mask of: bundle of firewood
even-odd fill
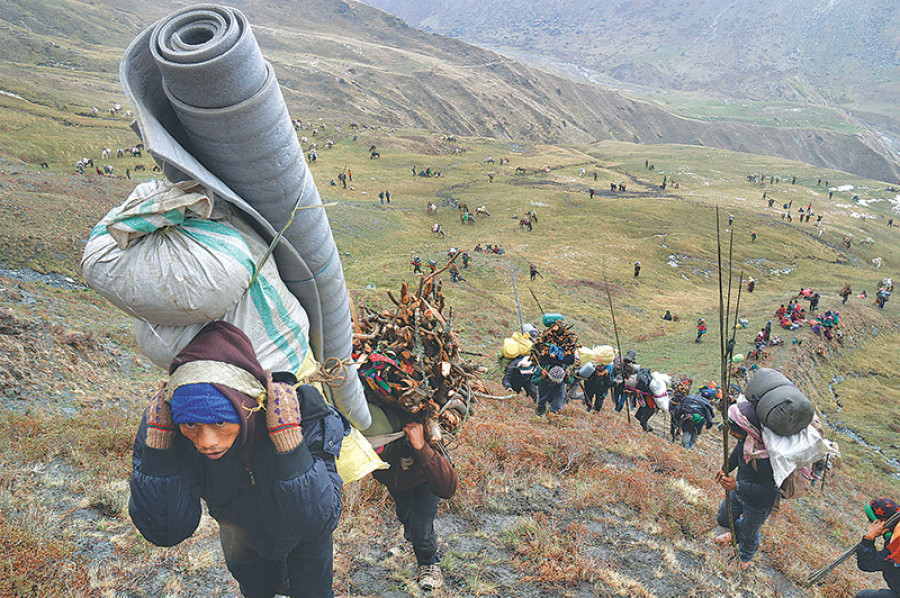
[[[459,339],[450,327],[452,308],[447,316],[443,315],[444,301],[438,282],[436,287],[432,277],[423,280],[418,293],[411,292],[408,285],[403,283],[398,300],[389,290],[387,295],[395,305],[393,310],[363,307],[356,316],[353,347],[361,378],[370,400],[378,404],[397,407],[411,414],[424,423],[430,419],[438,421],[445,430],[453,433],[468,418],[472,410],[469,382],[473,375],[465,371],[459,362]]]
[[[532,355],[540,362],[542,358],[550,356],[562,361],[568,356],[576,355],[578,344],[578,337],[577,333],[571,330],[572,326],[566,326],[562,320],[557,320],[550,327],[545,330],[534,344],[532,348]]]

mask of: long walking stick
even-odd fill
[[[611,313],[615,336],[618,354],[619,354],[621,373],[623,380],[623,395],[624,393],[624,355],[622,354],[618,330],[610,291],[609,292],[608,282],[606,292]],[[630,424],[630,407],[626,396],[625,403],[625,409],[628,423]]]
[[[531,288],[529,290],[531,294],[538,306],[538,307],[542,314],[544,314],[545,313],[541,306],[541,305],[534,292]]]
[[[819,582],[829,573],[842,563],[854,555],[860,548],[862,544],[861,541],[849,549],[827,566],[810,576],[806,583],[808,587]],[[884,529],[889,529],[900,521],[900,511],[886,520],[884,525]]]
[[[519,327],[521,332],[524,333],[524,322],[522,309],[520,300],[517,288],[516,280],[514,268],[510,264],[510,271],[512,279],[512,283],[513,287],[517,310],[517,314],[519,322]]]
[[[725,307],[723,303],[723,282],[719,210],[717,205],[716,214],[718,272],[719,294],[720,352],[721,380],[723,384],[726,379],[726,373],[725,324]],[[728,399],[727,395],[724,391],[720,402],[723,425],[722,435],[723,457],[722,471],[728,474],[729,446],[729,429],[727,423]],[[725,500],[731,536],[732,547],[737,547],[736,534],[729,491],[725,489]]]
[[[734,316],[734,328],[730,331],[731,337],[726,339],[726,351],[725,358],[728,366],[727,371],[726,387],[723,393],[726,399],[730,399],[729,394],[731,386],[732,373],[732,369],[730,365],[734,352],[736,334],[738,317],[739,312],[744,273],[741,269],[739,281],[738,291]]]

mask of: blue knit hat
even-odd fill
[[[206,424],[214,424],[222,422],[233,423],[240,423],[239,416],[230,400],[210,383],[195,383],[181,386],[174,391],[170,403],[172,416],[175,424],[201,423]]]

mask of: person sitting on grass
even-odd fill
[[[870,525],[860,544],[860,548],[856,551],[858,569],[868,572],[881,572],[889,589],[875,590],[863,590],[857,593],[855,598],[900,598],[900,536],[897,532],[897,524],[887,527],[885,522],[900,510],[900,505],[894,500],[887,498],[878,498],[867,504],[865,510]],[[875,541],[877,537],[884,537],[884,548],[880,551],[876,550]]]
[[[725,529],[735,529],[741,570],[746,571],[759,547],[761,540],[760,529],[771,513],[780,489],[775,485],[773,470],[761,436],[761,425],[753,407],[749,402],[744,401],[731,405],[728,410],[728,432],[738,441],[729,456],[728,471],[717,470],[714,479],[728,493],[718,509],[717,524]],[[729,531],[716,537],[715,543],[722,546],[732,543],[732,535]],[[729,518],[728,506],[729,501],[731,506],[731,522]],[[737,476],[729,475],[736,468]]]
[[[304,385],[295,390],[296,381],[291,373],[268,373],[262,368],[246,335],[231,324],[218,321],[205,326],[172,361],[167,385],[150,400],[134,442],[129,515],[144,538],[158,546],[175,546],[195,533],[202,517],[201,498],[206,502],[210,516],[219,523],[219,536],[226,564],[244,596],[269,598],[277,594],[313,598],[332,597],[333,533],[341,513],[341,479],[334,464],[349,425],[322,397],[315,387]]]

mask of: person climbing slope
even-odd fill
[[[897,526],[886,527],[886,521],[900,510],[900,505],[894,500],[887,498],[878,498],[869,502],[864,509],[870,524],[856,553],[858,569],[867,572],[881,572],[889,589],[875,590],[863,590],[857,593],[855,598],[900,598],[900,534],[897,534]],[[884,537],[884,547],[880,551],[876,549],[875,540],[879,537]]]
[[[268,373],[262,368],[246,335],[231,324],[216,321],[203,328],[172,362],[166,387],[154,395],[143,416],[134,444],[129,515],[144,538],[158,546],[176,546],[195,533],[202,517],[201,499],[205,501],[210,515],[219,523],[219,536],[226,563],[245,596],[272,596],[277,593],[298,597],[320,598],[332,596],[333,533],[341,513],[341,480],[334,465],[349,425],[323,398],[315,388],[306,384],[295,389],[296,379],[290,373]]]
[[[731,527],[728,515],[728,503],[731,502],[731,517],[736,535],[741,569],[746,572],[761,543],[760,529],[772,512],[779,490],[775,484],[773,472],[769,457],[762,440],[761,426],[752,405],[747,400],[730,406],[728,410],[728,433],[738,441],[728,459],[727,473],[720,469],[715,473],[715,480],[727,493],[718,510],[717,525],[727,529]],[[725,546],[732,542],[731,532],[727,531],[715,538],[716,545]],[[736,476],[729,475],[737,468]]]

